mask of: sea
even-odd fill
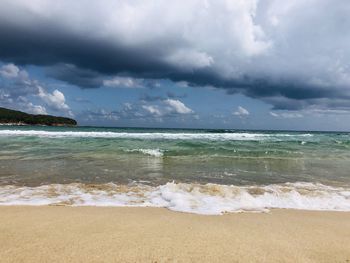
[[[162,207],[175,211],[211,215],[238,212],[266,212],[272,209],[292,209],[338,211],[350,211],[350,133],[336,132],[255,131],[237,130],[119,128],[84,127],[0,126],[0,206],[19,205],[101,206]]]

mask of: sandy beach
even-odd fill
[[[230,214],[219,216],[206,216],[175,212],[160,208],[128,208],[66,207],[54,206],[32,207],[10,206],[12,207],[0,207],[0,262],[7,262],[199,262],[350,262],[350,212],[319,212],[288,210],[274,210],[269,213],[252,213]]]

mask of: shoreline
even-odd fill
[[[350,206],[348,195],[350,188],[335,187],[314,183],[301,182],[255,186],[241,186],[212,184],[182,183],[168,182],[162,185],[154,186],[146,185],[139,183],[125,185],[112,183],[96,184],[71,183],[42,185],[33,187],[8,185],[0,186],[0,205],[58,205],[104,207],[162,207],[173,211],[212,215],[219,215],[224,213],[247,212],[264,212],[274,209],[292,209],[312,211],[350,211]]]
[[[275,209],[267,213],[233,213],[216,216],[174,212],[164,208],[98,207],[38,206],[0,206],[0,262],[174,262],[340,262],[350,262],[350,212],[311,211],[284,209]]]

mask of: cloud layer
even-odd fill
[[[274,110],[298,110],[303,109],[348,111],[350,107],[350,15],[350,2],[339,0],[292,0],[288,1],[270,0],[200,0],[174,1],[150,0],[120,1],[116,0],[88,1],[6,0],[0,2],[0,60],[22,65],[29,64],[45,66],[50,76],[84,88],[96,88],[104,85],[109,86],[136,87],[141,85],[140,79],[167,79],[193,86],[210,86],[226,89],[228,93],[239,93],[262,100],[273,105]],[[2,74],[8,77],[16,73],[13,68],[5,68]]]
[[[176,121],[191,120],[196,119],[197,115],[194,114],[195,112],[178,99],[164,98],[159,97],[154,99],[155,100],[148,101],[141,99],[134,103],[124,103],[120,109],[112,111],[109,111],[104,109],[94,110],[90,110],[83,112],[81,117],[83,121],[92,121],[105,122],[111,121],[113,122],[118,121],[119,123],[128,122],[140,124],[148,124],[160,123],[171,119]]]

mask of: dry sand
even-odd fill
[[[86,207],[52,207],[0,207],[0,262],[193,262],[350,262],[350,213],[340,212],[319,212],[284,210],[275,210],[269,213],[248,213],[217,216],[205,216],[174,212],[158,208],[108,208]]]

